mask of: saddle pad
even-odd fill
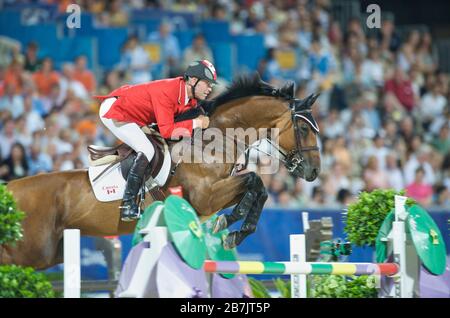
[[[90,166],[88,169],[88,176],[96,198],[102,202],[108,202],[122,199],[126,185],[126,180],[123,178],[120,167],[120,163],[117,163],[106,172],[94,183],[93,180],[109,166],[108,164],[97,166]],[[168,179],[171,167],[171,157],[169,151],[166,150],[163,164],[160,171],[156,177],[154,178],[156,182],[160,187],[164,186]],[[147,187],[145,192],[148,192]]]

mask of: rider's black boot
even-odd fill
[[[136,202],[136,198],[139,191],[143,184],[143,180],[146,169],[150,163],[142,152],[138,152],[138,153],[128,175],[126,188],[124,194],[122,205],[120,208],[121,212],[121,220],[126,222],[134,220],[138,217],[138,206]]]

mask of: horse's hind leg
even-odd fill
[[[229,234],[224,241],[223,245],[225,249],[231,249],[237,246],[249,235],[255,232],[257,227],[258,222],[264,205],[268,197],[268,194],[261,179],[258,175],[256,180],[255,185],[257,193],[256,204],[253,204],[250,210],[247,214],[243,223],[239,231],[235,231]]]
[[[259,178],[254,171],[241,176],[245,181],[245,185],[246,191],[242,197],[239,202],[230,214],[223,214],[218,217],[213,227],[213,233],[219,232],[227,228],[236,222],[246,217],[248,213],[251,209],[253,205],[257,202],[257,198],[258,192],[254,190],[256,190],[256,185]]]

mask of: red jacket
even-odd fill
[[[188,120],[176,123],[173,122],[175,116],[186,111],[190,108],[195,108],[198,102],[194,99],[190,99],[187,105],[185,105],[185,83],[182,77],[177,78],[158,80],[147,83],[134,85],[125,85],[113,91],[108,96],[95,96],[96,98],[105,99],[111,97],[118,97],[109,110],[103,117],[124,122],[133,122],[141,126],[157,123],[161,134],[163,138],[177,137],[182,136],[192,136],[193,120]],[[185,128],[187,132],[172,136],[172,131],[177,128]]]

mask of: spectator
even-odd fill
[[[449,189],[445,186],[441,184],[440,184],[435,187],[434,193],[434,197],[433,201],[434,205],[436,205],[442,207],[450,207],[450,193]]]
[[[406,184],[411,184],[414,180],[415,175],[416,171],[420,166],[424,171],[424,182],[431,185],[435,183],[435,174],[432,167],[429,162],[430,149],[428,145],[424,145],[415,153],[411,154],[409,160],[405,164],[404,168],[404,172],[405,180]]]
[[[363,175],[363,179],[366,185],[365,190],[370,191],[380,188],[383,189],[389,188],[390,184],[388,182],[388,175],[379,166],[378,160],[376,156],[370,156],[368,159],[367,164],[364,170]]]
[[[378,110],[376,108],[377,100],[377,96],[375,92],[371,91],[365,91],[361,99],[362,103],[361,115],[367,124],[365,125],[375,131],[379,131],[381,127],[381,122]]]
[[[32,134],[29,130],[26,124],[26,121],[25,116],[20,116],[22,117],[17,118],[15,122],[16,124],[16,131],[17,141],[27,149],[29,149],[29,148],[33,141]]]
[[[387,180],[389,184],[389,187],[394,189],[398,191],[403,190],[405,185],[404,182],[404,178],[401,170],[399,166],[399,162],[397,154],[395,152],[391,152],[386,155],[385,160],[386,158],[386,169],[385,169],[387,176]]]
[[[427,92],[422,98],[418,106],[417,112],[420,119],[424,124],[429,125],[433,119],[442,116],[447,105],[447,101],[445,97],[441,94],[437,82],[432,88],[431,92]]]
[[[382,61],[380,57],[380,53],[378,47],[369,50],[368,57],[362,62],[361,69],[361,76],[363,84],[369,88],[382,87],[384,83],[384,66]]]
[[[348,189],[339,189],[339,190],[337,194],[336,201],[343,207],[349,207],[347,206],[355,201],[355,198],[352,194]]]
[[[4,124],[3,129],[0,134],[0,156],[1,154],[0,160],[5,159],[9,157],[12,146],[17,140],[17,135],[15,131],[15,124],[14,119],[10,118],[6,120]]]
[[[280,202],[279,201],[279,197],[282,192],[287,190],[287,188],[285,184],[283,179],[277,176],[276,176],[272,178],[270,185],[268,189],[268,194],[272,197],[272,201],[276,203]]]
[[[46,116],[50,113],[55,110],[59,110],[63,106],[64,100],[61,100],[61,89],[60,85],[58,80],[58,82],[52,84],[49,95],[45,96],[41,96],[40,99],[41,102],[43,107],[45,116]],[[71,91],[67,91],[68,95]]]
[[[336,137],[344,135],[344,133],[346,129],[343,122],[341,121],[339,117],[339,113],[336,109],[332,108],[329,112],[328,115],[325,120],[323,125],[324,127],[323,135],[328,138],[336,138]]]
[[[120,63],[119,67],[122,71],[127,72],[130,77],[131,84],[136,84],[148,82],[152,79],[150,71],[150,59],[148,54],[140,44],[136,35],[132,35],[127,41],[125,45],[124,50],[122,54]]]
[[[431,146],[433,146],[438,152],[444,156],[450,153],[450,131],[449,124],[444,124],[441,128],[439,132],[439,136],[431,141]]]
[[[17,94],[21,94],[23,89],[23,88],[26,78],[25,74],[23,72],[23,64],[20,60],[14,59],[6,70],[4,76],[4,85],[12,85],[14,88],[14,93]]]
[[[414,126],[414,121],[412,117],[410,116],[406,116],[401,120],[400,125],[399,133],[402,138],[407,144],[411,144],[413,139],[415,135]]]
[[[386,13],[383,16],[382,24],[378,34],[378,39],[379,43],[384,55],[389,58],[391,55],[391,53],[396,53],[401,44],[401,40],[400,37],[395,29],[394,20],[392,16]]]
[[[415,171],[415,176],[413,182],[406,186],[406,195],[416,200],[420,205],[427,206],[431,205],[433,196],[433,189],[431,185],[424,180],[425,172],[424,168],[420,165]]]
[[[89,99],[89,94],[86,88],[75,76],[75,70],[73,65],[69,63],[65,63],[62,68],[62,75],[59,82],[60,90],[60,94],[58,98],[58,104],[61,105],[67,98],[69,94],[69,91],[71,91],[75,97],[82,99]]]
[[[19,54],[21,46],[20,42],[14,39],[4,36],[0,36],[0,67],[5,67],[9,65],[15,60],[20,61],[23,65],[23,61],[21,58]]]
[[[360,53],[356,47],[349,47],[348,52],[346,56],[343,60],[343,77],[344,85],[355,85],[357,88],[362,89],[362,83],[363,85],[362,78],[362,57]]]
[[[329,75],[332,70],[332,58],[330,53],[323,45],[318,37],[313,37],[311,44],[311,48],[309,53],[308,60],[307,68],[310,72],[309,74],[305,72],[303,74],[303,78],[301,79],[311,78],[315,81],[317,86],[322,86],[327,79]],[[318,89],[316,87],[314,90]]]
[[[53,62],[51,58],[48,57],[43,60],[41,69],[33,74],[33,79],[38,91],[39,95],[43,97],[50,97],[52,90],[55,85],[59,85],[59,76],[57,72],[53,70]]]
[[[404,71],[400,68],[398,66],[395,70],[394,76],[385,83],[384,91],[388,94],[392,94],[405,109],[410,112],[412,111],[416,103],[414,93],[411,82],[405,75]]]
[[[163,21],[160,26],[158,32],[154,32],[150,33],[147,41],[157,43],[161,46],[162,55],[164,60],[163,62],[168,69],[166,76],[170,77],[174,77],[180,75],[179,64],[181,55],[180,50],[178,39],[171,33],[171,24],[165,21]],[[162,77],[166,77],[165,75]]]
[[[123,6],[122,1],[123,0],[112,0],[106,3],[110,6],[108,6],[108,17],[109,15],[108,21],[109,25],[115,27],[120,27],[127,26],[128,22],[128,16],[127,14],[122,7]]]
[[[277,35],[273,31],[269,26],[268,21],[262,19],[257,22],[255,29],[256,33],[262,34],[264,37],[264,45],[266,49],[277,47],[279,43]]]
[[[404,43],[398,55],[397,62],[398,66],[404,73],[408,73],[413,65],[417,63],[416,62],[415,48],[412,44],[408,43]]]
[[[384,138],[384,142],[385,146],[391,149],[393,148],[394,143],[399,137],[397,129],[397,125],[394,120],[390,119],[392,118],[388,118],[383,122],[383,127],[380,132],[380,136]]]
[[[422,35],[421,40],[418,46],[417,51],[417,60],[420,70],[426,74],[433,73],[437,68],[437,53],[433,47],[431,35],[429,32],[424,32]]]
[[[312,25],[310,17],[309,17],[306,12],[306,16],[304,18],[300,18],[299,26],[299,30],[297,35],[298,39],[298,43],[300,47],[303,51],[307,52],[309,51],[311,47],[312,37]],[[300,10],[302,11],[305,10],[303,6]]]
[[[278,199],[278,206],[282,208],[294,208],[295,206],[295,202],[290,192],[286,191],[283,191],[279,194]]]
[[[211,50],[208,46],[204,37],[203,34],[197,34],[192,41],[192,45],[186,48],[183,55],[183,69],[186,69],[191,62],[193,61],[206,59],[212,63],[214,63],[213,55]]]
[[[42,151],[40,143],[38,140],[35,140],[30,148],[30,156],[28,157],[29,175],[35,175],[44,172],[52,172],[52,160],[50,156],[46,153]]]
[[[325,174],[324,177],[323,188],[325,196],[325,201],[329,204],[335,203],[336,196],[340,188],[341,189],[351,189],[351,183],[347,173],[344,170],[342,165],[337,161],[333,166],[333,167],[329,174]]]
[[[75,67],[73,71],[73,79],[82,83],[89,94],[93,94],[95,92],[96,88],[96,80],[94,75],[87,67],[87,60],[86,56],[82,55],[79,55],[75,60]]]
[[[28,174],[28,164],[26,158],[25,149],[23,145],[19,143],[14,143],[11,148],[11,152],[9,157],[7,159],[0,163],[0,178],[6,181],[9,181],[27,176]]]
[[[258,68],[258,72],[260,73],[262,80],[267,82],[272,83],[281,79],[281,69],[279,64],[276,58],[276,48],[271,48],[267,50],[266,57],[259,62]]]
[[[102,95],[106,95],[110,92],[122,86],[122,79],[119,71],[117,70],[112,70],[108,72],[107,72],[104,78],[104,80],[99,90],[99,94]]]
[[[23,114],[24,110],[24,106],[23,97],[20,95],[15,93],[16,91],[15,87],[13,83],[6,83],[5,88],[4,96],[0,98],[0,112],[9,112],[14,119],[16,119]]]
[[[293,202],[295,206],[304,206],[308,204],[309,200],[304,190],[304,183],[301,179],[297,179],[295,183],[295,186],[293,190],[292,195]]]
[[[38,45],[37,43],[33,41],[28,44],[27,49],[25,55],[25,63],[24,68],[25,70],[33,73],[37,71],[41,68],[42,61],[38,58],[38,53],[37,55],[38,49]]]
[[[374,156],[377,158],[378,166],[379,164],[380,169],[384,170],[386,167],[386,157],[389,153],[389,149],[385,146],[385,139],[379,134],[377,134],[374,138],[373,143],[374,144],[365,151],[365,155],[363,163],[367,163],[369,157]]]
[[[333,154],[336,159],[336,164],[335,162],[334,168],[338,168],[340,172],[341,168],[342,169],[342,173],[347,176],[349,172],[350,172],[352,164],[352,157],[349,151],[348,146],[346,139],[342,136],[340,136],[336,138],[336,139],[333,151]],[[336,165],[340,163],[339,167]],[[336,177],[337,179],[337,175],[335,175]]]
[[[33,109],[33,100],[32,96],[29,95],[24,97],[24,115],[28,129],[31,134],[38,130],[40,130],[44,129],[45,125],[45,124],[41,116],[37,111]]]
[[[335,139],[327,138],[323,138],[322,141],[323,146],[321,150],[321,169],[326,170],[324,171],[329,171],[333,165],[335,161],[335,158],[333,154],[333,150],[335,142]]]
[[[226,20],[227,16],[227,13],[226,9],[222,4],[217,3],[213,5],[211,9],[211,16],[213,19],[220,20]]]
[[[311,208],[322,208],[326,205],[324,191],[319,187],[317,186],[313,188],[313,191],[311,200],[308,205]]]

